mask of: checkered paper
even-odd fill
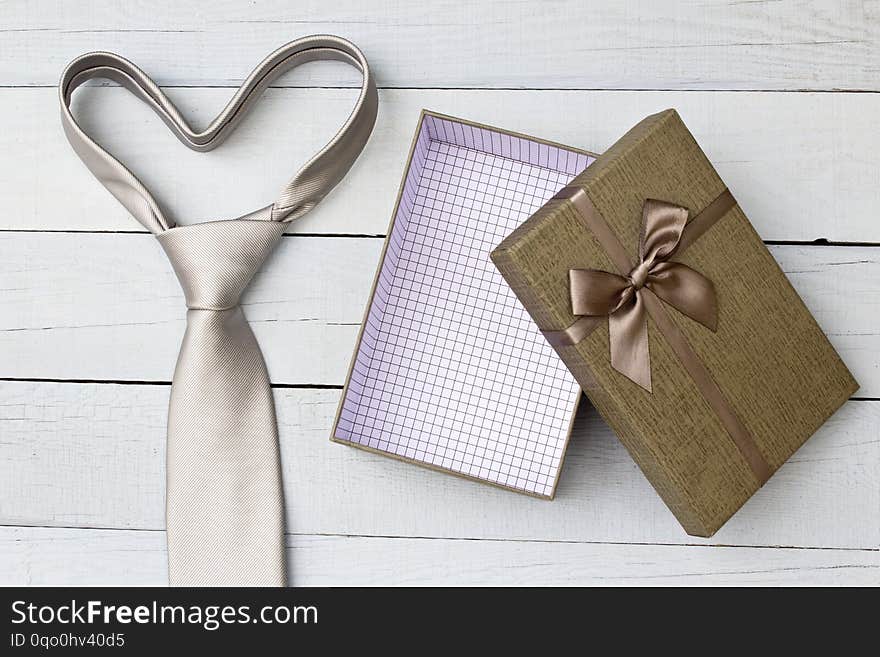
[[[498,243],[592,161],[590,156],[511,134],[426,114],[422,123],[337,424],[336,439],[492,483],[541,496],[553,495],[580,389],[491,262],[488,254]]]

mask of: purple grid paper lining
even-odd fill
[[[345,395],[336,432],[337,438],[468,476],[544,496],[553,494],[578,386],[488,258],[490,250],[592,161],[590,156],[523,138],[426,114],[423,119],[376,288]]]

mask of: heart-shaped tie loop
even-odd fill
[[[360,94],[351,115],[333,139],[307,163],[285,186],[274,203],[257,212],[260,219],[283,222],[298,218],[313,208],[343,178],[366,144],[376,119],[378,100],[375,84],[364,56],[354,44],[335,36],[315,35],[292,41],[271,54],[251,73],[226,106],[204,131],[196,132],[153,80],[131,62],[113,53],[101,52],[90,53],[77,58],[65,70],[59,86],[63,129],[75,152],[98,179],[142,225],[156,235],[176,225],[163,212],[152,195],[134,174],[87,135],[78,124],[70,109],[71,97],[74,90],[89,79],[100,78],[110,79],[125,87],[154,110],[182,143],[192,150],[207,151],[216,148],[225,140],[251,108],[259,95],[281,74],[302,63],[318,60],[334,60],[346,62],[362,72],[363,82]]]

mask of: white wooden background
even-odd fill
[[[71,2],[0,2],[0,442],[0,584],[163,584],[166,576],[163,527],[164,429],[169,383],[184,324],[183,298],[161,249],[85,170],[61,135],[55,85],[66,62],[83,51],[108,48],[132,59],[158,80],[187,114],[204,123],[218,110],[253,65],[272,48],[307,33],[332,32],[351,38],[367,52],[381,89],[380,115],[372,141],[348,178],[326,202],[291,230],[246,297],[246,311],[265,352],[273,380],[281,432],[293,584],[880,584],[880,300],[880,3],[875,1],[481,2],[315,1]],[[678,108],[863,387],[711,541],[686,536],[594,411],[583,405],[555,502],[536,500],[329,443],[330,426],[419,110],[424,107],[600,151],[642,117],[670,105]],[[302,162],[334,132],[354,102],[356,78],[340,65],[314,64],[286,76],[224,147],[207,155],[188,152],[150,112],[117,87],[96,87],[77,94],[78,112],[99,138],[132,166],[182,223],[235,215],[265,204]]]

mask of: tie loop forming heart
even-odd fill
[[[63,127],[68,140],[79,157],[98,179],[142,225],[156,235],[174,227],[174,223],[165,216],[151,194],[135,175],[85,133],[71,112],[70,104],[73,91],[89,79],[100,78],[112,80],[126,88],[153,110],[185,146],[196,151],[209,151],[220,145],[233,131],[265,89],[280,75],[303,63],[319,60],[336,60],[350,64],[362,73],[363,83],[354,108],[342,127],[328,144],[309,160],[285,186],[273,204],[244,216],[239,219],[289,222],[306,214],[344,177],[366,144],[376,119],[378,102],[376,87],[365,57],[355,45],[344,39],[329,35],[314,35],[295,40],[274,51],[254,69],[224,108],[204,131],[196,132],[154,81],[133,63],[113,53],[95,52],[82,55],[71,62],[63,73],[59,88]]]

